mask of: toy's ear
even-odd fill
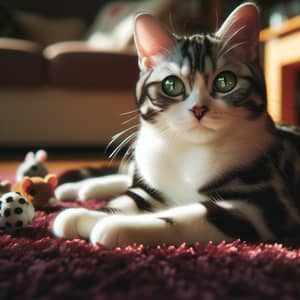
[[[56,187],[58,183],[58,180],[56,176],[57,175],[49,174],[45,177],[45,182],[48,183],[54,188]]]
[[[135,19],[134,38],[135,43],[139,59],[139,63],[141,68],[151,69],[154,64],[153,57],[166,55],[169,49],[174,45],[174,41],[170,33],[152,16],[148,14],[141,13],[137,15]]]
[[[11,182],[7,180],[2,180],[4,181],[0,181],[0,188],[2,189],[2,193],[4,191],[8,191],[6,192],[10,191],[11,187]]]
[[[35,158],[36,162],[41,163],[46,161],[47,159],[47,152],[44,150],[38,150],[35,155]]]
[[[1,181],[0,179],[0,186],[2,187],[6,187],[11,185],[11,182],[7,180],[3,180]]]
[[[30,162],[34,161],[34,153],[32,152],[28,152],[25,157],[24,161],[26,162]]]
[[[221,27],[215,34],[222,40],[221,53],[226,53],[233,52],[235,55],[237,57],[243,61],[251,61],[258,57],[258,53],[259,35],[260,25],[260,19],[259,12],[257,6],[253,3],[248,2],[241,5],[236,8],[227,18]]]
[[[31,179],[29,179],[31,178],[27,176],[25,177],[24,178],[21,184],[21,188],[24,192],[28,193],[29,189],[32,187],[33,183]]]

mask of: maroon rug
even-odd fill
[[[153,248],[136,245],[109,250],[99,246],[94,248],[86,241],[78,239],[70,241],[54,238],[51,233],[51,222],[59,210],[66,206],[79,206],[83,204],[71,203],[59,203],[37,212],[34,222],[22,229],[11,234],[1,234],[0,239],[0,299],[18,300],[33,299],[73,299],[104,300],[131,299],[146,300],[173,299],[203,299],[207,300],[220,299],[300,299],[300,242],[249,245],[241,242],[200,245],[196,244],[191,247],[183,245],[179,247],[161,245]],[[83,205],[90,208],[97,207],[104,204],[90,201]]]

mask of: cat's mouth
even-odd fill
[[[200,121],[208,111],[208,107],[204,105],[202,106],[195,106],[190,110],[194,115],[197,120]]]

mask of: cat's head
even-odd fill
[[[259,14],[257,7],[251,3],[245,3],[234,10],[215,34],[200,34],[184,37],[178,37],[171,34],[150,15],[146,14],[141,14],[136,17],[135,28],[135,42],[138,54],[141,73],[136,89],[137,103],[142,121],[156,129],[167,134],[168,132],[191,142],[202,143],[212,142],[225,134],[229,134],[245,123],[253,122],[265,114],[266,104],[264,82],[259,66],[258,58]]]

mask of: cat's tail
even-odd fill
[[[98,177],[107,175],[118,174],[119,172],[119,166],[115,165],[116,166],[104,166],[94,167],[88,166],[76,169],[70,169],[65,171],[58,175],[58,185],[61,185],[66,183],[70,183],[77,182],[90,178]]]
[[[69,170],[58,176],[60,185],[55,189],[55,196],[58,201],[65,201],[76,200],[83,201],[91,199],[102,200],[106,200],[117,196],[125,192],[132,183],[133,175],[131,164],[127,168],[120,170],[119,166],[106,166],[97,168],[93,167],[88,167],[77,169]]]

